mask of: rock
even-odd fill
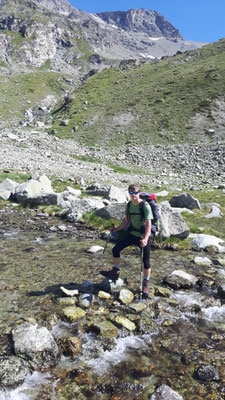
[[[61,297],[63,298],[58,298],[57,300],[57,304],[58,304],[62,306],[69,306],[73,305],[72,306],[76,304],[77,300],[76,298],[72,297]]]
[[[89,330],[101,335],[104,338],[112,338],[117,337],[118,333],[118,330],[116,326],[109,321],[102,319],[95,319],[95,320],[89,323]]]
[[[98,297],[102,298],[103,299],[107,299],[111,298],[111,297],[110,293],[105,292],[103,291],[99,291],[98,293]]]
[[[105,278],[103,281],[98,284],[99,288],[104,291],[111,293],[114,293],[119,292],[122,287],[124,283],[122,279],[120,279],[120,278],[115,281],[111,280],[112,279]]]
[[[218,287],[217,292],[219,298],[221,299],[225,299],[225,282],[223,283]]]
[[[106,192],[105,198],[109,200],[111,202],[125,203],[129,198],[128,192],[113,185],[111,185],[107,193]]]
[[[174,270],[172,273],[164,278],[164,282],[166,283],[174,289],[177,290],[184,289],[188,289],[194,287],[198,280],[195,276],[189,274],[181,270]]]
[[[220,379],[219,373],[218,372],[215,367],[214,367],[210,365],[200,365],[200,367],[195,371],[194,376],[197,379],[201,381],[208,382],[215,381],[219,381]]]
[[[179,213],[173,212],[172,208],[168,202],[164,202],[158,205],[159,212],[159,230],[160,236],[164,239],[171,237],[185,238],[188,237],[188,236],[190,232],[188,227],[183,218]]]
[[[165,297],[166,298],[171,297],[172,293],[169,289],[159,286],[154,286],[154,292],[155,296]]]
[[[134,331],[136,328],[135,324],[127,318],[119,315],[116,315],[110,314],[109,317],[110,320],[123,327],[130,331]]]
[[[15,196],[18,202],[23,202],[29,199],[30,198],[34,198],[38,196],[50,194],[54,194],[54,192],[51,186],[51,181],[45,176],[40,176],[37,180],[35,179],[31,179],[26,182],[23,183],[16,186],[15,191]]]
[[[194,262],[196,264],[201,266],[205,266],[209,267],[212,265],[212,261],[209,258],[205,257],[195,257]]]
[[[122,289],[119,294],[119,300],[124,304],[129,304],[133,301],[134,297],[134,295],[130,290],[126,289]]]
[[[163,191],[155,193],[156,197],[157,200],[157,197],[167,197],[169,194],[169,192],[165,190],[163,190]]]
[[[210,213],[204,216],[204,218],[208,218],[221,217],[221,213],[219,207],[216,206],[212,206],[211,209]]]
[[[79,319],[83,318],[86,314],[86,312],[82,309],[79,307],[72,306],[68,307],[64,307],[62,311],[67,320],[71,321],[69,322],[74,322],[78,320]]]
[[[9,356],[5,357],[0,357],[0,388],[4,389],[7,388],[13,388],[17,386],[22,384],[27,374],[31,372],[31,367],[28,362],[18,357],[14,356]]]
[[[47,366],[56,365],[59,355],[59,350],[57,345],[51,333],[46,329],[48,328],[38,326],[38,324],[22,324],[15,328],[12,332],[12,338],[13,338],[15,354],[21,357],[26,360],[29,360],[32,366],[38,367],[42,367],[46,368]]]
[[[0,200],[9,200],[11,196],[11,192],[5,189],[0,187]]]
[[[220,258],[219,257],[218,262],[221,266],[225,266],[225,258]]]
[[[97,246],[92,246],[88,249],[88,253],[92,253],[93,254],[100,251],[102,251],[105,249],[101,246],[99,246],[95,245]]]
[[[170,202],[171,207],[175,207],[192,209],[198,208],[196,209],[201,209],[201,207],[198,199],[194,198],[193,196],[188,193],[181,193],[183,194],[179,194],[170,199],[169,204]]]
[[[95,211],[95,214],[99,216],[108,220],[112,218],[120,220],[124,219],[125,211],[126,204],[124,203],[122,204],[114,204],[104,207],[101,208]]]
[[[137,302],[139,303],[133,303],[129,304],[129,308],[130,308],[136,312],[138,313],[142,311],[147,307],[145,303],[141,302]]]
[[[210,246],[214,246],[217,250],[218,252],[223,253],[225,252],[225,242],[221,239],[211,235],[199,234],[193,234],[189,236],[195,238],[191,241],[191,245],[199,250],[205,249]]]
[[[165,385],[160,386],[150,398],[149,400],[183,400],[183,397],[179,394],[173,390],[167,385],[163,384]]]
[[[90,293],[85,293],[81,294],[78,298],[79,305],[82,307],[88,308],[90,307],[93,300],[93,295]]]
[[[72,336],[70,337],[64,338],[63,337],[61,341],[62,343],[63,352],[65,356],[75,358],[79,353],[82,347],[80,339],[76,337]]]
[[[0,189],[6,189],[4,190],[11,192],[9,193],[13,194],[15,193],[15,189],[17,185],[18,187],[18,183],[10,179],[6,178],[0,185]]]
[[[71,199],[70,201],[70,205],[71,209],[70,214],[68,214],[65,218],[71,222],[75,222],[81,219],[83,214],[84,214],[88,212],[93,211],[97,209],[101,209],[104,205],[104,202],[99,198],[86,198],[80,199],[73,197],[72,201]],[[62,201],[61,207],[65,205],[63,203]]]

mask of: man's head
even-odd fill
[[[135,203],[139,202],[140,190],[140,186],[137,184],[131,184],[130,186],[129,184],[128,191],[129,192],[132,202]]]

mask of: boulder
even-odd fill
[[[114,322],[118,325],[125,328],[130,331],[134,331],[136,329],[136,325],[131,321],[127,318],[119,315],[115,315],[111,314],[110,313],[109,318],[112,322]]]
[[[202,250],[212,246],[216,248],[216,250],[220,253],[224,253],[225,251],[225,242],[221,239],[211,235],[199,234],[193,234],[189,236],[193,238],[192,242],[191,240],[191,245],[199,250]]]
[[[15,354],[30,362],[33,367],[43,367],[45,368],[56,364],[58,360],[59,354],[59,350],[57,345],[51,333],[44,327],[38,326],[38,324],[28,324],[22,324],[17,327],[12,331],[12,335],[14,346]]]
[[[168,284],[171,287],[176,290],[184,289],[188,289],[194,287],[198,280],[196,277],[184,271],[180,270],[174,270],[172,273],[164,278],[164,282]]]
[[[158,205],[159,212],[159,232],[163,240],[164,239],[171,237],[177,237],[182,239],[187,238],[190,232],[188,227],[180,213],[175,212],[174,213],[172,208],[168,202],[164,202]]]
[[[210,267],[212,265],[212,261],[209,258],[205,257],[195,257],[194,262],[196,264],[202,266]]]
[[[220,379],[219,373],[218,372],[214,366],[210,365],[201,365],[195,370],[194,375],[194,377],[199,380],[205,382],[215,381],[219,381]]]
[[[11,196],[11,192],[5,189],[0,187],[0,200],[9,200],[9,199]]]
[[[87,198],[89,197],[81,199],[74,198],[70,205],[71,209],[69,213],[67,214],[66,219],[71,222],[75,222],[80,220],[82,217],[82,215],[88,212],[103,208],[105,204],[104,203],[101,198]],[[59,205],[62,206],[63,204]]]
[[[82,308],[74,306],[69,306],[71,307],[66,307],[63,309],[63,313],[67,320],[71,322],[74,322],[78,320],[79,319],[83,318],[86,314],[86,313]]]
[[[31,198],[34,198],[41,195],[51,194],[55,194],[51,186],[51,182],[45,175],[41,176],[37,179],[31,179],[26,182],[23,183],[18,185],[17,186],[15,190],[15,196],[17,201],[19,202],[23,202]]]
[[[124,304],[128,304],[132,302],[134,298],[134,294],[129,290],[127,289],[122,289],[119,294],[119,300]]]
[[[221,213],[219,207],[213,205],[212,207],[211,205],[211,210],[209,214],[205,215],[204,218],[208,218],[221,217]]]
[[[31,372],[31,367],[29,363],[22,359],[18,357],[14,356],[8,356],[6,357],[1,357],[0,360],[0,388],[4,389],[7,388],[13,388],[17,386],[22,384],[27,375],[27,374]]]
[[[105,198],[109,200],[110,202],[125,203],[128,199],[129,201],[129,196],[128,192],[113,185],[111,185],[108,191],[105,196]]]
[[[0,185],[0,189],[6,189],[4,190],[8,191],[13,194],[15,193],[15,189],[18,185],[18,183],[10,179],[6,178]]]
[[[126,203],[121,203],[119,204],[113,204],[99,209],[95,211],[95,214],[99,216],[108,220],[112,218],[120,220],[124,219]]]
[[[104,278],[104,280],[98,284],[99,288],[104,291],[110,293],[116,293],[120,291],[124,283],[122,279],[120,279],[120,278],[115,281],[107,278]]]
[[[194,198],[193,196],[188,193],[181,193],[183,194],[179,194],[170,199],[169,204],[170,202],[171,207],[175,207],[193,209],[201,209],[200,203],[198,199]]]
[[[160,386],[150,398],[149,400],[183,400],[183,397],[179,394],[173,390],[167,385],[163,384],[165,385]]]
[[[108,321],[104,319],[95,319],[95,320],[90,322],[89,325],[89,330],[94,332],[100,335],[104,338],[112,338],[117,337],[118,333],[118,330],[116,326],[109,321]]]

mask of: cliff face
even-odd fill
[[[102,19],[109,24],[116,25],[120,29],[126,31],[130,31],[138,33],[142,32],[147,34],[152,37],[158,37],[163,36],[168,39],[175,39],[175,38],[183,40],[182,36],[177,29],[172,26],[163,16],[155,11],[149,11],[144,9],[136,10],[132,9],[127,11],[107,12],[96,14]]]

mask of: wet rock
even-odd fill
[[[58,298],[57,300],[57,304],[61,305],[62,306],[72,306],[76,304],[77,300],[76,298],[72,297],[61,297],[63,298]]]
[[[81,307],[88,308],[91,306],[93,299],[93,295],[90,293],[85,293],[81,294],[78,298],[78,302]]]
[[[202,381],[206,382],[215,381],[219,381],[220,379],[219,373],[218,372],[215,367],[214,367],[210,365],[200,365],[200,366],[194,373],[194,377],[199,380]]]
[[[84,317],[86,313],[84,310],[79,307],[72,306],[70,307],[66,307],[62,309],[63,314],[66,318],[68,320],[71,322],[75,322],[75,321]]]
[[[156,296],[165,297],[171,297],[172,293],[171,290],[168,289],[160,286],[154,286],[154,293]]]
[[[171,207],[187,208],[192,210],[193,209],[201,209],[200,203],[198,199],[194,198],[193,196],[188,193],[181,193],[183,194],[179,194],[170,199],[169,204],[170,202]]]
[[[119,300],[124,304],[128,304],[132,302],[134,298],[134,294],[129,290],[127,289],[122,289],[119,294]]]
[[[212,261],[209,258],[205,257],[195,257],[194,262],[196,264],[202,266],[206,266],[208,267],[212,265]]]
[[[150,400],[183,400],[183,397],[179,394],[173,390],[167,385],[163,385],[159,387],[155,392],[149,399]]]
[[[52,335],[45,327],[41,327],[36,324],[22,324],[15,328],[12,332],[12,336],[14,344],[14,348],[15,354],[25,359],[30,361],[33,366],[46,367],[51,365],[55,365],[59,356],[59,349]]]
[[[221,299],[225,299],[225,282],[219,286],[217,292],[219,298]]]
[[[31,367],[28,362],[18,357],[13,356],[9,356],[7,357],[1,357],[0,360],[0,388],[12,388],[21,384],[22,384],[27,374],[31,372]]]
[[[98,297],[102,298],[103,299],[107,299],[111,298],[111,297],[110,293],[105,292],[103,291],[99,291],[98,293]]]
[[[191,241],[191,245],[199,250],[206,249],[209,247],[215,247],[217,251],[222,253],[225,252],[225,242],[221,239],[211,235],[197,234],[193,234],[189,236],[195,238]]]
[[[88,253],[92,253],[93,254],[100,251],[102,251],[105,249],[101,246],[94,245],[96,246],[92,246],[88,249]]]
[[[146,309],[147,305],[145,303],[138,301],[140,302],[134,303],[129,304],[129,308],[130,308],[136,312],[138,313],[144,311],[142,310]]]
[[[122,316],[110,314],[109,316],[110,320],[114,322],[118,325],[125,328],[130,331],[134,331],[136,329],[136,325],[131,321],[127,318]]]
[[[118,330],[116,326],[109,321],[108,321],[104,319],[95,319],[95,320],[89,323],[88,330],[92,331],[100,335],[104,338],[112,338],[117,337],[118,333]]]
[[[123,280],[121,279],[120,278],[115,281],[114,281],[110,279],[106,278],[98,285],[101,290],[111,293],[115,293],[119,292],[122,287],[124,284]]]
[[[62,346],[63,350],[63,354],[68,357],[72,357],[72,358],[76,357],[79,353],[82,347],[80,339],[76,337],[72,336],[67,338],[62,338],[61,341]]]
[[[177,290],[184,289],[188,289],[194,287],[198,280],[196,277],[181,270],[175,270],[169,275],[164,278],[164,282],[166,283],[174,289]]]

